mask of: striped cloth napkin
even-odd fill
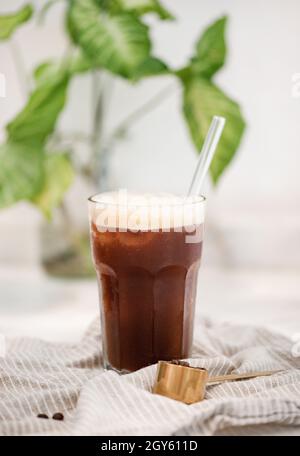
[[[151,390],[155,377],[156,365],[150,366],[131,374],[120,376],[113,371],[104,372],[101,366],[99,323],[94,322],[79,344],[58,344],[27,338],[15,339],[7,343],[6,356],[0,359],[0,435],[189,435],[288,434],[300,434],[300,369],[300,359],[294,349],[292,341],[282,335],[271,332],[267,329],[227,324],[212,324],[208,321],[198,320],[195,327],[195,342],[190,365],[206,367],[211,375],[231,373],[242,373],[260,370],[284,369],[284,372],[271,376],[236,382],[230,382],[208,387],[205,400],[189,406],[164,397],[152,394]],[[57,412],[64,413],[64,420],[59,422],[50,417]],[[49,419],[38,418],[37,414],[47,414]]]

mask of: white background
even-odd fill
[[[300,137],[299,133],[300,99],[292,96],[293,85],[292,76],[300,72],[300,34],[299,30],[300,4],[297,0],[274,0],[245,2],[240,0],[165,0],[165,4],[178,18],[178,22],[159,22],[149,18],[152,28],[156,55],[163,58],[174,67],[179,67],[185,63],[191,54],[196,39],[207,24],[224,14],[229,16],[227,39],[229,49],[226,67],[217,76],[216,80],[231,96],[240,101],[248,124],[247,131],[237,157],[222,179],[216,191],[210,193],[210,211],[220,224],[224,223],[226,228],[235,229],[237,225],[258,229],[273,235],[276,228],[281,239],[280,244],[285,243],[282,234],[282,229],[291,237],[294,228],[300,229],[299,213],[300,199],[299,170],[300,164]],[[196,155],[181,114],[181,91],[175,88],[175,93],[152,113],[145,117],[131,130],[130,137],[115,148],[112,157],[112,185],[140,190],[161,190],[182,192],[186,189],[196,161]],[[39,61],[62,54],[67,46],[62,26],[62,3],[58,2],[51,10],[45,25],[39,28],[33,23],[22,27],[15,35],[14,39],[20,47],[28,73]],[[106,125],[106,131],[162,88],[172,84],[173,78],[159,77],[132,87],[122,81],[114,84]],[[89,131],[91,116],[91,80],[87,77],[79,77],[72,85],[67,112],[63,114],[60,122],[64,129]],[[0,49],[0,72],[6,76],[6,98],[0,98],[1,138],[5,123],[20,109],[24,101],[12,55],[11,45],[1,44]],[[0,224],[11,233],[11,224],[21,220],[24,229],[32,233],[39,219],[39,214],[25,204],[20,204],[14,208],[0,212]],[[23,259],[32,259],[36,235],[18,255]],[[23,3],[17,0],[9,1],[0,1],[1,11],[11,11]],[[288,260],[283,259],[284,266],[299,264],[294,252],[284,247]],[[1,255],[6,261],[11,257],[11,251]],[[275,263],[279,266],[279,258],[274,258]],[[34,1],[39,6],[42,1]]]
[[[237,282],[239,293],[249,287],[248,302],[251,307],[250,297],[258,303],[274,303],[275,309],[284,308],[287,299],[298,306],[300,293],[297,279],[300,266],[300,185],[299,180],[300,158],[300,97],[293,96],[293,75],[300,73],[300,2],[296,0],[253,0],[249,2],[238,0],[164,0],[163,2],[178,18],[177,22],[159,22],[149,17],[156,55],[164,59],[174,68],[183,66],[193,51],[193,45],[206,25],[226,13],[229,17],[227,34],[228,56],[226,67],[216,76],[216,82],[229,94],[240,102],[247,122],[247,130],[237,156],[223,177],[216,191],[206,188],[209,195],[207,237],[204,264],[208,267],[224,267],[236,271],[229,281],[233,288]],[[129,138],[115,148],[112,157],[112,183],[117,186],[149,191],[156,190],[182,192],[186,190],[196,162],[196,155],[181,113],[181,90],[175,87],[174,94],[152,113],[143,119],[131,130]],[[4,267],[16,264],[34,266],[38,260],[38,227],[42,216],[25,202],[0,212],[0,261]],[[62,4],[58,3],[51,10],[45,25],[39,28],[32,23],[21,28],[15,35],[14,40],[20,47],[28,73],[42,60],[64,54],[67,45],[62,26]],[[114,84],[105,128],[107,132],[130,112],[174,80],[169,77],[159,77],[132,87],[120,80]],[[59,121],[62,128],[72,131],[77,129],[89,131],[91,126],[91,81],[89,77],[78,77],[71,87],[68,108]],[[4,126],[23,105],[24,99],[12,57],[12,47],[7,44],[0,44],[0,71],[6,77],[6,98],[0,98],[0,136],[4,139]],[[1,11],[11,11],[23,3],[16,0],[6,1],[0,0]],[[223,293],[226,288],[226,275],[219,273],[210,278],[222,284]],[[78,211],[83,210],[79,200],[84,201],[87,195],[78,195]],[[228,288],[226,302],[230,303],[230,294]],[[212,303],[218,299],[210,294]]]

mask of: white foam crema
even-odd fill
[[[168,230],[173,229],[179,230],[183,228],[188,231],[193,231],[195,227],[202,224],[204,220],[205,200],[204,196],[182,197],[171,194],[162,193],[158,194],[141,194],[127,193],[124,189],[116,192],[100,193],[89,198],[89,208],[90,218],[100,232],[122,230],[135,232],[142,231]]]

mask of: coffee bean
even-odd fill
[[[39,418],[46,419],[50,418],[45,414],[38,414],[37,417]]]
[[[53,413],[52,419],[57,420],[64,420],[64,415],[62,413],[58,412],[54,414]]]

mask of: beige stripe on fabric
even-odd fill
[[[261,328],[197,321],[195,329],[195,340],[192,358],[189,360],[192,365],[206,367],[212,375],[279,369],[285,371],[269,377],[263,377],[236,382],[224,383],[208,387],[205,401],[189,406],[164,397],[153,395],[151,391],[155,376],[156,366],[151,366],[121,377],[114,372],[104,372],[101,363],[101,348],[98,319],[91,326],[80,344],[55,344],[39,340],[22,338],[9,341],[7,356],[0,359],[0,435],[209,435],[289,435],[300,435],[300,359],[292,355],[292,342],[286,337]],[[50,416],[59,411],[64,413],[65,421],[46,420],[37,418],[37,414],[44,413]]]

